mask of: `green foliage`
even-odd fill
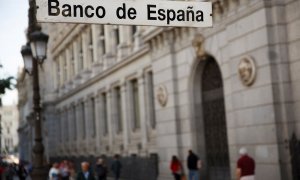
[[[11,89],[9,90],[13,89],[13,85],[12,80],[14,80],[14,77],[11,77],[10,75],[10,77],[2,79],[0,79],[0,95],[3,94],[5,94],[5,89]]]

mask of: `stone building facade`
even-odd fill
[[[1,153],[6,154],[12,154],[16,153],[18,144],[18,136],[17,132],[18,124],[18,111],[16,105],[8,105],[0,107],[0,111],[1,135]]]
[[[26,75],[24,70],[20,69],[18,73],[17,81],[18,97],[19,122],[18,132],[19,138],[19,159],[23,161],[29,161],[29,163],[32,159],[32,151],[34,135],[33,132],[32,104],[32,100],[33,94],[32,95],[31,77]]]
[[[200,174],[212,180],[223,179],[234,179],[239,147],[246,146],[250,155],[255,158],[257,179],[276,180],[297,178],[299,165],[297,161],[299,151],[293,144],[299,143],[297,139],[300,135],[300,114],[299,110],[300,66],[300,0],[213,0],[213,13],[214,23],[213,28],[180,28],[71,24],[44,24],[43,28],[50,36],[48,57],[43,66],[41,80],[47,153],[51,161],[64,158],[81,159],[102,156],[111,157],[115,154],[121,154],[129,170],[122,175],[127,179],[156,179],[163,180],[172,179],[169,168],[171,156],[177,154],[184,163],[189,149],[193,149],[205,163]],[[153,162],[158,164],[157,170],[145,178],[140,172],[142,167],[150,167]],[[138,167],[137,158],[145,163]],[[129,171],[137,175],[128,175]]]

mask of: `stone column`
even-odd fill
[[[73,134],[74,130],[73,127],[74,129],[73,122],[73,118],[74,120],[73,114],[74,116],[73,111],[73,109],[72,104],[69,108],[68,113],[68,121],[69,135],[68,134],[69,138],[69,142],[72,142],[73,140]]]
[[[99,95],[95,96],[95,124],[96,128],[95,135],[96,142],[96,146],[99,152],[101,148],[101,146],[100,148],[101,144],[101,139],[103,132],[103,125],[102,120],[104,119],[101,119],[102,106],[101,99],[101,94],[97,94]]]
[[[80,153],[82,146],[81,148],[82,134],[82,124],[81,126],[82,117],[81,102],[78,102],[76,106],[76,126],[77,124],[76,129],[76,150],[80,155],[81,151]]]
[[[137,30],[135,34],[132,36],[134,36],[133,40],[134,38],[133,45],[133,50],[138,50],[144,42],[143,41],[142,34],[144,30],[144,27],[142,26],[137,26]]]
[[[110,35],[113,30],[113,29],[111,25],[104,25],[105,35],[105,47],[107,54],[111,54],[112,52],[112,43]]]
[[[130,48],[130,43],[132,38],[131,27],[132,26],[125,26],[121,25],[123,26],[119,26],[120,38],[120,46],[116,48],[118,48],[118,60],[121,60],[121,58],[127,56],[129,54]]]
[[[102,55],[101,50],[102,52],[100,45],[99,47],[100,42],[100,38],[99,40],[100,35],[100,31],[99,26],[101,25],[97,25],[93,24],[92,26],[91,24],[92,38],[92,42],[93,40],[92,46],[93,50],[93,54],[92,54],[94,62],[93,60],[92,71],[94,76],[95,75],[99,74],[100,71],[101,73],[102,67]]]
[[[87,38],[88,54],[88,59],[90,64],[90,68],[92,68],[94,63],[96,62],[96,56],[94,56],[95,47],[93,46],[97,43],[93,42],[96,41],[92,38],[94,38],[93,33],[94,35],[93,30],[93,29],[91,25],[90,24],[89,29],[88,27],[86,34],[87,32]]]
[[[117,120],[117,115],[118,111],[117,113],[116,97],[116,93],[115,88],[112,88],[111,91],[111,114],[112,120],[111,118],[112,130],[113,139],[116,134],[117,132],[117,127],[118,123],[117,125],[118,118]]]
[[[64,68],[62,55],[60,55],[59,58],[59,63],[60,69],[59,67],[60,71],[60,84],[59,82],[60,86],[60,87],[64,85]]]
[[[88,140],[91,138],[91,102],[90,98],[87,98],[85,101],[84,110],[85,116],[84,120],[85,120],[84,124],[85,122],[85,134],[86,132],[85,136],[85,139]]]
[[[78,46],[78,39],[76,39],[74,43],[73,41],[73,51],[74,55],[73,53],[74,61],[74,68],[75,66],[74,71],[74,75],[76,76],[78,74],[79,70],[79,54],[80,48]]]
[[[124,150],[126,151],[128,150],[129,140],[130,127],[129,126],[128,109],[127,110],[128,102],[127,85],[128,85],[125,80],[124,78],[121,82],[121,94],[122,106],[123,128],[123,134]]]
[[[146,103],[147,104],[146,107],[147,107],[146,114],[147,114],[146,117],[147,117],[146,122],[147,129],[151,129],[153,128],[153,124],[155,120],[155,109],[153,100],[154,96],[153,97],[154,92],[153,87],[154,89],[153,84],[151,85],[150,73],[146,73],[145,78],[146,89],[145,91],[147,100]]]
[[[127,125],[128,123],[128,129],[130,135],[134,128],[134,124],[133,120],[134,116],[133,97],[133,90],[132,83],[129,81],[126,86],[127,91],[126,93],[128,102],[126,107],[128,114],[128,120]],[[130,138],[129,136],[129,140],[130,142]]]
[[[83,133],[82,128],[82,122],[81,124],[82,120],[82,112],[81,103],[79,102],[76,107],[77,111],[76,112],[77,119],[76,117],[77,127],[77,141],[80,141],[82,138],[82,131]]]
[[[111,25],[104,25],[104,29],[105,33],[104,32],[105,38],[104,36],[105,40],[105,47],[106,51],[103,61],[103,68],[104,70],[108,68],[109,67],[111,62],[109,61],[112,61],[112,47],[111,43],[112,44],[110,35],[112,30],[112,29]]]
[[[66,72],[67,70],[66,75],[66,81],[69,82],[67,81],[71,80],[71,62],[72,64],[71,59],[70,48],[68,48],[70,47],[66,48],[65,54],[66,68]]]
[[[64,129],[65,131],[64,120],[65,122],[64,111],[63,109],[60,114],[60,128],[61,126],[60,131],[60,141],[59,139],[61,149],[63,154],[65,153],[64,143],[65,139],[65,134],[63,133],[65,133]]]
[[[85,70],[89,70],[91,66],[91,63],[88,55],[89,53],[88,37],[87,30],[84,30],[81,36],[82,38],[82,42],[83,56],[83,60],[84,68]]]
[[[90,139],[90,116],[91,118],[90,113],[90,104],[89,99],[85,99],[84,102],[84,113],[83,113],[85,117],[83,119],[83,126],[85,129],[84,133],[83,134],[83,139],[88,140]]]
[[[69,140],[69,127],[68,123],[69,119],[68,114],[68,109],[66,108],[64,112],[64,127],[65,125],[64,129],[65,133],[64,132],[65,136],[65,142],[67,143]]]
[[[140,73],[139,71],[138,82],[138,90],[139,96],[140,114],[141,126],[142,144],[144,151],[145,149],[146,151],[148,138],[147,135],[146,113],[145,108],[146,107],[145,100],[145,83],[144,78],[142,70]]]
[[[111,31],[109,33],[111,48],[111,51],[112,55],[116,55],[118,46],[117,41],[117,37],[116,39],[117,34],[116,33],[116,29],[118,29],[119,35],[119,41],[120,39],[120,34],[119,27],[118,25],[115,25],[111,26]]]
[[[60,125],[61,129],[59,130],[61,130],[60,137],[60,141],[62,145],[63,143],[64,139],[65,141],[64,137],[65,139],[64,135],[64,131],[65,133],[64,128],[65,128],[64,125],[64,119],[65,121],[64,114],[64,110],[62,110],[60,114],[60,118],[61,116],[60,121]]]
[[[96,103],[95,100],[94,96],[93,98],[92,96],[89,100],[89,104],[90,108],[89,106],[90,111],[89,109],[90,115],[89,121],[90,137],[94,139],[96,136],[95,137],[96,132],[95,132],[96,130],[96,126],[95,128],[96,123],[95,121],[96,113],[94,107],[95,109],[95,104],[93,103]],[[91,99],[94,98],[94,101]]]
[[[112,150],[113,144],[113,132],[112,117],[112,96],[110,88],[108,88],[107,95],[107,113],[108,131],[109,143],[110,151]]]
[[[55,75],[54,85],[55,89],[58,89],[59,87],[59,72],[57,72],[58,68],[58,59],[55,59],[54,63],[53,64],[53,72],[52,70],[53,75]]]
[[[73,124],[72,122],[73,126],[73,132],[72,137],[74,142],[78,141],[77,140],[77,127],[78,125],[77,120],[79,117],[77,115],[77,111],[76,109],[77,107],[75,103],[72,108],[73,119],[72,120]]]
[[[61,142],[62,131],[61,129],[62,129],[61,121],[62,121],[61,113],[60,109],[57,113],[57,120],[56,125],[57,131],[56,140],[58,144],[59,146]]]
[[[101,51],[101,50],[98,45],[99,45],[99,37],[98,37],[100,34],[100,29],[98,27],[101,25],[97,25],[93,24],[91,25],[92,33],[93,45],[92,43],[93,51],[94,61],[99,63],[100,61],[99,51]]]

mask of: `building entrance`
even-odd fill
[[[226,118],[224,102],[223,82],[221,73],[217,63],[211,56],[202,64],[202,72],[199,74],[201,78],[201,86],[200,86],[202,106],[203,132],[202,136],[205,142],[204,146],[205,148],[205,169],[206,179],[213,180],[230,180],[230,172],[227,133]]]

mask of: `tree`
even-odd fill
[[[0,95],[5,94],[5,89],[11,89],[9,90],[13,89],[12,84],[13,86],[12,80],[14,80],[14,77],[11,76],[3,79],[0,79]]]

